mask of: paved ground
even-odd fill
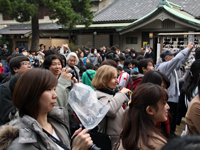
[[[177,124],[176,129],[176,130],[175,134],[180,135],[181,135],[182,131],[185,130],[185,124],[186,126],[185,122],[185,118],[183,118],[181,123],[179,127]]]

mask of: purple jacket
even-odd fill
[[[10,72],[9,67],[7,64],[4,68],[4,72],[3,73],[7,76],[8,76]]]

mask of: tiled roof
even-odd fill
[[[116,21],[120,21],[135,20],[139,19],[151,12],[156,8],[161,0],[112,0],[110,3],[100,10],[95,13],[94,16],[93,21],[96,22]],[[171,2],[175,4],[180,5],[183,10],[192,15],[195,17],[200,17],[200,10],[199,12],[200,4],[200,0],[169,0],[169,2]]]
[[[0,30],[0,33],[2,33],[9,30],[32,30],[31,28],[31,24],[12,24],[7,27]],[[58,23],[41,23],[43,24],[39,24],[39,30],[59,30],[60,26],[61,27],[63,26],[56,24]]]

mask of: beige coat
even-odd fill
[[[123,93],[121,92],[117,92],[115,95],[115,96],[96,90],[97,95],[99,100],[103,102],[105,104],[109,106],[110,106],[110,108],[106,116],[108,117],[107,127],[107,131],[106,134],[108,134],[111,138],[111,142],[113,148],[114,143],[118,140],[120,132],[121,132],[123,119],[125,114],[125,110],[122,107],[123,103],[128,100],[127,96]],[[100,123],[98,126],[99,130],[99,132],[104,133],[105,129],[104,130],[106,121],[105,116],[104,118]]]
[[[187,134],[200,134],[200,99],[198,94],[197,96],[193,98],[190,104],[186,114],[186,124],[187,124],[189,129],[188,129]],[[193,133],[189,133],[189,130],[190,128],[190,131]]]
[[[156,148],[153,150],[161,150],[163,146],[167,143],[167,141],[161,137],[157,135],[154,136],[158,138],[158,139],[149,138],[148,143],[154,147]],[[140,147],[140,150],[152,150],[150,149],[144,145],[140,137],[138,144],[138,147]],[[120,141],[120,145],[118,149],[119,150],[125,150],[122,145],[122,141]]]

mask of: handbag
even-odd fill
[[[106,118],[105,131],[106,132],[102,133],[95,131],[95,133],[92,129],[92,131],[89,131],[89,133],[93,141],[97,147],[101,148],[101,150],[110,150],[112,149],[110,136],[106,134],[107,130],[107,126],[108,118],[106,115]]]

